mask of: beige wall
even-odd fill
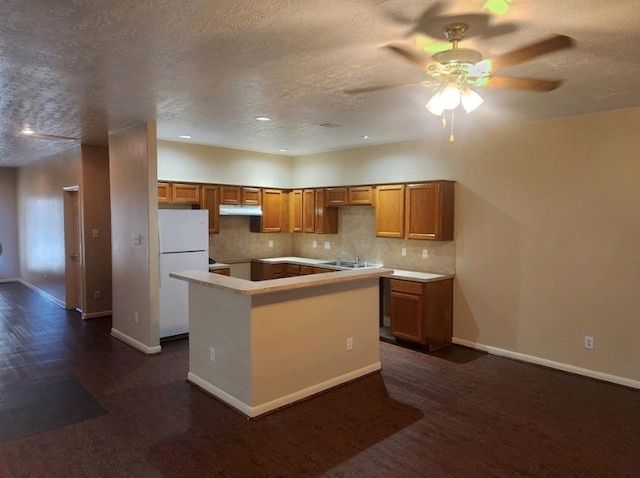
[[[145,122],[109,134],[109,157],[112,241],[113,293],[113,328],[139,345],[141,349],[148,348],[148,352],[159,351],[158,303],[159,281],[157,202],[157,172],[156,129],[155,122]],[[134,245],[134,237],[141,237],[140,245]]]
[[[2,247],[2,252],[0,255],[0,281],[18,278],[19,274],[18,226],[16,196],[17,198],[16,184],[17,170],[14,168],[0,168],[0,244]]]
[[[302,157],[294,159],[293,181],[296,186],[318,186],[339,183],[355,183],[451,179],[456,181],[455,245],[457,254],[454,314],[454,337],[636,381],[640,380],[640,357],[636,340],[640,335],[640,248],[636,247],[640,231],[640,194],[638,190],[640,148],[636,130],[640,120],[640,108],[520,126],[513,126],[476,135],[458,135],[455,142],[411,142]],[[595,350],[584,349],[584,335],[595,336]]]
[[[193,182],[229,184],[286,188],[291,187],[291,161],[290,157],[248,151],[167,141],[158,141],[158,178],[167,180]]]
[[[111,270],[111,227],[109,181],[109,156],[107,148],[87,146],[81,146],[82,160],[82,180],[81,195],[83,220],[84,266],[84,285],[85,297],[83,311],[84,317],[106,314],[110,314],[112,301]],[[95,291],[100,291],[100,299],[95,298]],[[97,237],[92,233],[97,230]]]
[[[81,160],[80,147],[76,146],[24,166],[18,169],[18,221],[20,260],[20,278],[56,299],[61,304],[65,304],[65,268],[63,188],[81,185]]]

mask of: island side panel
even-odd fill
[[[193,283],[189,283],[189,380],[209,392],[247,414],[252,402],[250,317],[251,301],[249,297]],[[215,361],[211,360],[211,347],[215,348]]]
[[[377,277],[369,279],[335,284],[307,289],[254,297],[252,311],[252,329],[253,405],[255,414],[260,414],[380,369],[379,342],[379,283]],[[350,336],[353,340],[353,349],[347,352],[347,340]]]

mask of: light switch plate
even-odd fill
[[[317,248],[317,241],[314,240],[312,243],[312,247],[315,248]]]
[[[274,244],[273,240],[269,239],[271,240],[268,240],[268,246],[269,248],[273,248]]]
[[[99,229],[95,228],[97,229],[92,229],[92,237],[94,238],[98,238],[99,236]]]
[[[406,256],[407,252],[406,253],[406,248],[401,248],[401,254],[402,256]]]
[[[324,244],[324,248],[328,250],[330,250],[331,246],[330,242],[329,241],[325,241]]]
[[[427,249],[423,249],[422,252],[422,258],[428,258],[428,251]]]

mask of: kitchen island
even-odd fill
[[[171,277],[187,281],[189,285],[189,366],[188,381],[220,399],[250,417],[255,417],[344,383],[380,370],[379,347],[379,278],[394,273],[390,269],[370,268],[254,282],[200,271],[172,272]]]

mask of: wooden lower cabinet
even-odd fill
[[[212,273],[221,275],[230,276],[230,268],[219,268],[209,271]]]
[[[309,275],[313,274],[313,267],[311,266],[306,266],[302,265],[300,266],[299,275]]]
[[[300,274],[300,268],[301,266],[297,264],[287,263],[285,266],[285,276],[288,277],[292,277],[299,276]]]
[[[395,279],[390,279],[390,325],[391,333],[397,340],[421,345],[429,351],[436,350],[450,345],[452,340],[453,298],[453,279],[448,279],[426,283]]]
[[[286,269],[286,264],[282,263],[278,263],[274,264],[255,260],[251,262],[251,281],[260,281],[281,278],[285,277]]]

